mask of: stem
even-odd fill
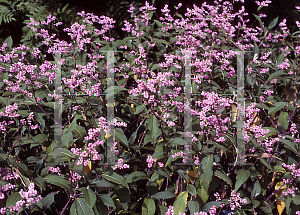
[[[63,214],[67,207],[71,199],[71,196],[68,200],[68,201],[60,214],[61,215]]]

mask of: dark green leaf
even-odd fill
[[[253,199],[261,193],[261,187],[259,181],[256,181],[251,192],[251,196]]]
[[[154,215],[156,210],[155,204],[154,200],[149,198],[150,197],[146,197],[144,200],[142,207],[142,214],[145,215]]]
[[[116,128],[115,131],[115,135],[116,139],[127,146],[128,146],[128,142],[127,138],[124,133],[124,131],[120,128]]]
[[[283,108],[287,105],[289,104],[285,102],[278,102],[274,104],[274,107],[271,107],[268,112],[269,115],[271,115],[275,113]]]
[[[142,112],[145,108],[146,106],[143,104],[140,105],[136,107],[136,112],[135,110],[134,114],[138,114]]]
[[[151,136],[153,144],[154,143],[156,143],[156,141],[157,137],[162,133],[160,132],[159,131],[159,122],[155,115],[153,114],[152,113],[148,120],[148,127],[151,132]]]
[[[148,179],[147,175],[144,173],[140,171],[134,171],[136,172],[132,172],[128,177],[127,176],[126,183],[131,183],[135,182],[139,180]]]
[[[198,202],[196,201],[188,201],[187,205],[188,203],[188,209],[189,207],[190,214],[194,214],[199,212],[200,211],[200,207]]]
[[[208,155],[202,159],[200,168],[198,169],[199,173],[199,176],[201,183],[206,191],[208,191],[210,182],[211,182],[213,174],[213,169],[212,171],[213,163],[213,155]]]
[[[189,184],[187,186],[187,191],[191,194],[195,196],[197,196],[197,192],[195,187],[193,186],[195,185]]]
[[[83,188],[82,193],[83,191],[84,198],[87,204],[90,208],[93,208],[95,204],[96,200],[96,195],[93,190],[85,188]]]
[[[75,198],[75,199],[71,207],[71,210],[70,211],[71,215],[94,215],[94,211],[90,208],[88,206],[85,200],[83,199],[85,198]]]
[[[248,178],[250,176],[250,172],[249,171],[244,169],[240,169],[237,173],[236,180],[235,188],[234,189],[236,193],[238,190],[242,185]]]
[[[159,192],[152,196],[153,198],[158,199],[166,199],[175,198],[176,196],[175,194],[167,190],[168,191],[165,191]]]
[[[58,193],[57,192],[53,192],[51,193],[50,193],[46,196],[41,199],[42,207],[43,210],[45,210],[49,209],[51,205],[54,201],[54,195]]]
[[[295,153],[297,155],[299,155],[299,153],[297,149],[296,148],[296,143],[286,139],[280,139],[280,142],[284,143],[285,147],[289,149]]]
[[[6,208],[8,208],[10,206],[15,206],[17,201],[21,200],[22,198],[20,194],[18,193],[20,192],[16,192],[11,194],[10,194],[6,201]]]
[[[231,180],[227,175],[222,169],[217,169],[214,173],[214,175],[221,179],[225,181],[231,186],[233,185]]]
[[[284,111],[280,113],[279,118],[278,120],[281,125],[285,131],[288,127],[288,120],[289,114],[286,112]]]
[[[189,183],[189,178],[187,173],[185,172],[187,171],[179,170],[178,171],[178,172],[184,180],[188,183]]]
[[[51,184],[61,187],[67,190],[68,193],[70,190],[70,182],[69,182],[61,177],[57,175],[50,175],[50,174],[45,177],[44,176],[44,180]]]
[[[281,70],[279,70],[273,73],[268,77],[267,82],[269,82],[278,77],[279,76],[286,74],[285,73],[285,71]]]
[[[276,18],[269,24],[268,29],[272,29],[277,23],[278,21],[278,17]]]
[[[120,175],[114,172],[112,173],[104,173],[103,172],[102,177],[105,179],[109,181],[113,182],[117,184],[124,185],[122,186],[128,187],[128,185],[124,178]]]
[[[104,204],[104,205],[112,207],[115,209],[116,209],[116,207],[112,198],[107,194],[101,194],[99,197],[102,201]]]

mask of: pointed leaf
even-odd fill
[[[248,178],[250,176],[250,172],[249,171],[244,169],[240,169],[237,173],[236,180],[235,189],[234,189],[236,193],[237,191]]]
[[[83,191],[84,198],[87,204],[90,208],[93,208],[94,204],[95,206],[96,199],[96,195],[93,190],[85,188],[83,188],[82,193]]]
[[[148,179],[147,175],[144,173],[140,171],[134,171],[136,172],[132,172],[128,177],[127,176],[126,183],[131,183],[135,182],[139,180]]]
[[[281,125],[285,131],[288,127],[288,118],[289,114],[286,112],[284,111],[280,113],[279,118],[278,120]]]
[[[233,185],[231,180],[227,175],[222,169],[217,169],[214,173],[214,175],[221,179],[225,181],[231,186]]]
[[[213,169],[212,171],[213,165],[213,155],[209,155],[205,157],[204,157],[201,162],[201,165],[198,171],[199,171],[199,177],[202,185],[206,191],[208,191],[210,182],[211,182],[213,174]]]
[[[200,211],[200,207],[198,202],[196,201],[188,201],[188,206],[190,213],[190,214],[194,214],[199,212]]]
[[[46,175],[48,176],[44,177],[44,180],[51,184],[61,187],[65,189],[69,192],[70,190],[70,182],[69,182],[61,177],[57,175]]]
[[[99,197],[102,201],[104,204],[104,205],[112,207],[115,209],[116,209],[116,207],[112,198],[107,194],[101,194]]]
[[[124,178],[120,175],[114,172],[110,174],[108,173],[104,173],[103,172],[102,177],[105,179],[112,182],[122,185],[126,187],[128,187],[128,185]]]
[[[195,187],[193,186],[195,185],[189,184],[187,186],[187,191],[194,196],[197,196],[197,192]]]
[[[116,128],[115,131],[115,135],[116,139],[127,146],[128,146],[128,142],[127,138],[124,133],[124,131],[120,128]]]
[[[275,113],[283,108],[287,105],[289,104],[285,102],[276,102],[278,103],[274,104],[274,107],[271,107],[268,112],[269,115],[271,115]]]
[[[51,205],[54,201],[54,195],[58,193],[57,192],[53,192],[51,193],[50,193],[46,196],[41,199],[42,207],[43,210],[45,210],[49,209]]]
[[[169,191],[161,191],[163,192],[159,192],[152,196],[153,198],[158,199],[166,199],[175,198],[176,196],[175,194]]]
[[[145,215],[154,215],[156,210],[156,208],[154,200],[149,198],[150,197],[146,197],[144,200],[142,207],[142,214]]]
[[[176,199],[173,205],[174,215],[179,215],[179,213],[185,213],[186,208],[187,204],[188,191],[187,193],[187,191],[183,191],[185,192],[180,193]]]

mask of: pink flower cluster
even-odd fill
[[[201,211],[197,212],[191,215],[215,215],[217,214],[216,207],[217,206],[213,206],[207,211],[210,213],[208,213]],[[173,215],[174,213],[174,208],[171,204],[168,208],[168,211],[164,214],[167,215]],[[186,213],[179,213],[179,215],[186,215]]]
[[[13,174],[8,168],[0,167],[0,180],[11,180],[18,179],[19,177],[18,173],[17,172],[13,172]]]
[[[19,193],[22,198],[23,199],[18,201],[17,200],[16,205],[12,205],[7,208],[1,208],[0,211],[3,215],[4,214],[9,210],[14,212],[18,212],[22,207],[29,207],[35,204],[41,200],[42,199],[41,195],[38,195],[38,192],[34,189],[35,185],[35,184],[31,182],[29,186],[27,191],[24,191],[22,188],[19,192]]]
[[[52,173],[57,173],[59,176],[61,173],[60,167],[55,167],[57,168],[51,167],[49,167],[49,171]]]
[[[240,193],[236,193],[234,192],[236,191],[232,190],[230,199],[228,201],[230,202],[230,206],[231,210],[234,210],[237,206],[237,208],[241,208],[241,205],[239,204],[243,203],[247,203],[247,200],[246,199],[242,199],[240,196]]]
[[[78,172],[73,171],[71,175],[71,180],[73,183],[77,181],[81,180],[82,176],[77,173]]]
[[[148,156],[147,160],[146,160],[148,164],[148,168],[151,168],[153,166],[153,162],[154,164],[157,160],[158,159],[154,159],[153,160],[152,155],[148,155]]]
[[[131,167],[127,164],[124,164],[124,160],[121,158],[120,158],[117,163],[113,168],[113,170],[120,169],[128,169]]]

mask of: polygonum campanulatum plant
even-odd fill
[[[174,15],[167,4],[161,11],[162,17],[155,17],[157,9],[147,1],[143,7],[135,8],[132,4],[129,10],[131,20],[125,20],[122,29],[127,36],[119,41],[110,35],[116,21],[108,17],[81,12],[77,21],[63,31],[69,38],[65,41],[52,32],[63,23],[50,14],[41,24],[30,18],[28,25],[40,40],[36,47],[12,46],[7,39],[0,49],[1,92],[0,129],[2,133],[0,161],[2,166],[1,174],[0,213],[5,214],[23,213],[50,214],[229,214],[251,214],[298,213],[300,204],[298,187],[299,149],[298,60],[300,52],[299,32],[290,32],[286,25],[286,20],[275,19],[267,25],[263,22],[263,11],[272,1],[255,1],[258,6],[257,26],[251,28],[250,17],[243,6],[227,1],[217,1],[212,5],[205,3],[187,9],[185,14],[177,13],[182,4],[176,6]],[[238,57],[244,53],[244,109],[237,100],[237,77]],[[54,110],[57,105],[62,106],[62,145],[55,139]],[[64,97],[59,104],[54,104],[59,93],[55,92],[55,73],[61,69],[61,93]],[[114,94],[114,120],[108,120],[107,110],[110,104],[106,104],[109,93]],[[114,91],[108,88],[107,73],[114,73]],[[242,123],[243,143],[236,140]],[[116,160],[112,165],[109,161],[108,154],[113,154]],[[106,61],[113,50],[113,65]],[[238,144],[243,144],[244,154],[240,153]],[[107,141],[112,134],[114,138],[111,146]],[[191,95],[191,104],[187,105],[187,94]],[[185,121],[187,113],[192,117],[190,122]],[[243,164],[237,162],[238,156],[242,156]],[[54,163],[58,155],[61,159],[59,163]],[[185,130],[191,123],[191,130]],[[189,79],[192,87],[187,85]],[[300,28],[298,20],[295,24]]]

